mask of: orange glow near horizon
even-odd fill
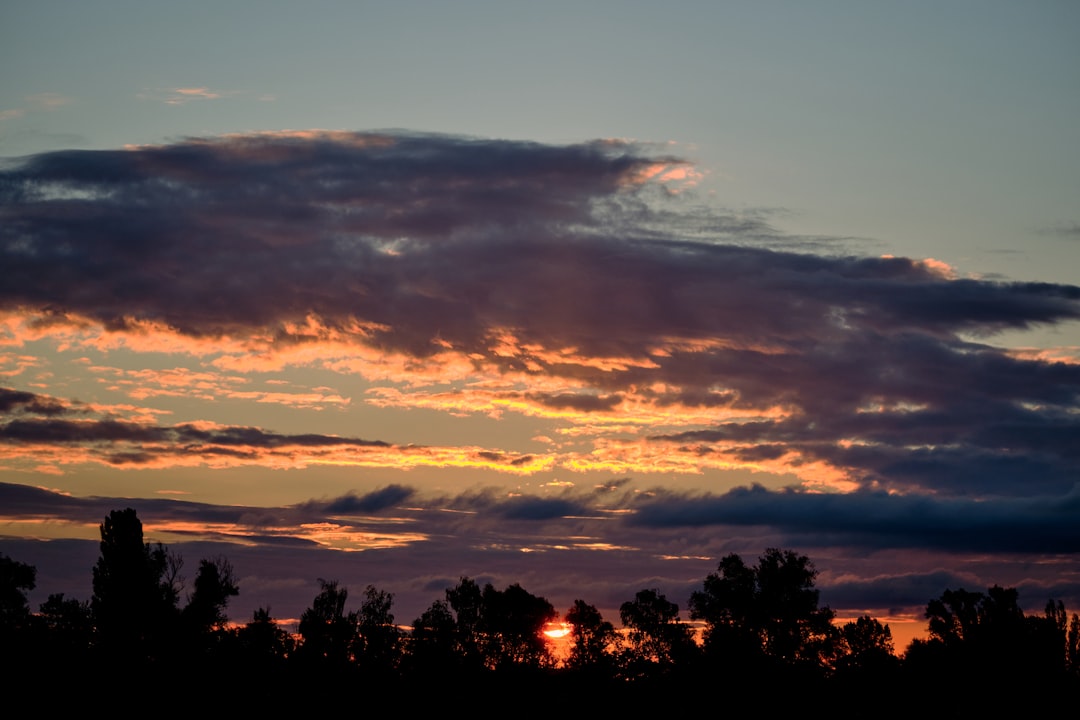
[[[551,639],[558,639],[566,637],[571,633],[572,629],[570,623],[561,622],[550,622],[545,625],[542,631],[545,636]]]

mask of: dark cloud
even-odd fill
[[[769,250],[764,240],[779,237],[761,213],[724,214],[660,192],[643,178],[689,167],[646,146],[606,141],[564,146],[422,134],[301,133],[226,137],[117,151],[65,151],[33,156],[0,173],[0,261],[6,269],[0,309],[36,313],[42,322],[84,317],[118,333],[152,321],[190,338],[240,337],[271,351],[330,338],[422,359],[449,348],[474,363],[576,383],[575,392],[536,391],[526,396],[541,407],[585,413],[615,412],[630,395],[657,403],[753,412],[782,407],[785,421],[715,427],[674,441],[741,436],[746,459],[801,452],[802,462],[829,461],[863,486],[968,493],[1061,492],[1080,469],[1074,443],[1080,365],[1025,358],[965,338],[1080,319],[1080,286],[954,278],[936,262]],[[242,445],[321,445],[333,441],[320,436],[277,437],[254,428],[202,431],[182,426],[150,431],[118,424],[80,429],[87,434],[166,433],[177,442],[210,443],[223,455]],[[8,439],[76,433],[76,425],[56,421],[7,425]],[[129,452],[114,461],[138,464],[144,457]]]
[[[629,523],[649,527],[724,526],[767,526],[783,534],[788,542],[851,546],[872,550],[884,548],[929,548],[951,552],[1080,553],[1080,484],[1067,495],[1051,498],[1000,499],[977,502],[917,495],[892,495],[884,492],[816,493],[789,491],[773,492],[759,486],[736,489],[722,495],[657,493],[640,501]]]
[[[0,387],[0,414],[12,416],[21,414],[50,416],[63,415],[72,411],[71,407],[56,399],[34,393]]]
[[[361,495],[351,493],[329,501],[322,505],[325,512],[334,514],[375,513],[388,509],[408,500],[415,495],[415,489],[400,485],[395,484]]]
[[[722,495],[679,493],[659,490],[610,498],[602,494],[517,495],[489,489],[448,496],[424,496],[411,486],[391,485],[361,495],[350,493],[334,499],[313,500],[283,508],[224,506],[168,499],[138,500],[138,511],[154,522],[181,521],[195,525],[235,524],[249,541],[255,541],[263,528],[327,522],[358,529],[381,527],[378,519],[370,527],[362,516],[393,510],[414,531],[432,535],[456,533],[498,536],[528,545],[541,537],[517,523],[522,520],[546,522],[554,538],[561,533],[607,542],[640,545],[655,531],[650,542],[663,543],[666,532],[687,541],[693,528],[767,528],[775,545],[855,548],[862,553],[884,550],[925,550],[948,553],[1067,554],[1080,553],[1080,486],[1062,497],[977,501],[869,492],[831,494],[768,490],[759,486],[736,489]],[[0,499],[10,515],[59,518],[89,523],[124,501],[113,498],[76,498],[22,485],[0,483]],[[610,512],[621,511],[613,521]]]
[[[943,570],[936,570],[931,572],[876,576],[868,578],[850,579],[823,586],[822,590],[823,600],[836,607],[855,608],[882,608],[904,610],[925,605],[930,599],[940,596],[945,589],[965,588],[971,590],[981,590],[982,588],[970,587],[971,577]]]
[[[579,515],[589,512],[583,504],[568,498],[553,498],[515,497],[502,502],[499,509],[500,514],[507,519],[514,520],[540,520],[565,517],[571,515]]]

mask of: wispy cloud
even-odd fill
[[[47,92],[25,97],[22,106],[0,110],[0,122],[7,120],[23,117],[29,113],[53,111],[74,102],[73,98],[56,93]]]
[[[1069,239],[1080,239],[1080,223],[1075,222],[1069,223],[1061,223],[1040,229],[1040,234],[1057,236]]]
[[[0,387],[0,467],[56,473],[68,465],[89,463],[107,465],[115,468],[226,467],[253,465],[276,468],[299,468],[317,464],[407,469],[415,467],[456,467],[486,469],[527,475],[551,464],[550,458],[476,447],[438,447],[391,444],[383,441],[315,434],[279,434],[252,427],[223,425],[204,421],[161,426],[135,408],[113,406],[106,408]],[[139,413],[133,418],[124,417],[133,411]]]
[[[227,98],[239,98],[251,96],[251,92],[239,90],[217,90],[202,86],[191,86],[189,87],[177,87],[142,91],[136,96],[141,99],[154,101],[174,106],[184,105],[193,102],[219,100]],[[257,100],[264,102],[272,101],[276,99],[273,95],[264,94],[257,96]]]
[[[293,385],[284,381],[272,384],[270,388],[256,388],[251,386],[251,380],[243,376],[204,370],[198,371],[180,367],[168,369],[145,369],[135,370],[98,366],[87,367],[87,372],[100,376],[99,380],[111,390],[122,392],[134,399],[140,401],[155,397],[195,398],[208,401],[237,400],[268,404],[277,404],[300,409],[321,410],[330,407],[344,407],[350,403],[350,399],[342,396],[331,389],[322,387],[303,390],[285,389],[282,385]]]
[[[36,110],[54,110],[74,102],[73,98],[56,93],[47,92],[27,97],[26,100],[29,107]]]

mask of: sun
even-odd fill
[[[570,634],[571,630],[571,625],[565,622],[547,622],[541,632],[548,638],[553,640],[563,638]]]

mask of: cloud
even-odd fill
[[[247,401],[266,404],[276,404],[301,409],[321,410],[330,407],[345,407],[351,401],[328,388],[317,388],[300,392],[277,389],[250,389],[250,380],[246,377],[211,371],[195,371],[185,368],[127,370],[119,368],[93,366],[88,368],[89,372],[104,376],[102,380],[108,383],[110,389],[122,391],[130,397],[139,401],[155,397],[172,397],[195,398],[209,401],[223,399]],[[276,387],[291,384],[286,381],[277,381]]]
[[[375,513],[397,505],[409,499],[415,494],[415,489],[394,484],[361,496],[351,493],[328,502],[323,506],[326,512],[347,514],[362,513]]]
[[[690,164],[653,146],[616,141],[558,145],[400,132],[293,131],[205,138],[117,151],[63,151],[32,156],[0,174],[0,260],[9,273],[0,293],[0,343],[14,348],[43,339],[63,348],[186,353],[229,375],[302,366],[361,375],[373,384],[365,403],[499,417],[512,413],[551,420],[564,447],[559,457],[471,448],[452,462],[629,474],[735,469],[795,476],[808,487],[991,497],[1064,493],[1080,469],[1075,443],[1080,365],[1050,358],[1012,353],[989,343],[995,333],[1080,320],[1080,286],[966,278],[937,260],[845,255],[832,246],[786,237],[769,227],[767,214],[700,210],[682,189],[694,178]],[[272,456],[219,444],[218,462]],[[262,394],[246,399],[292,403],[299,398]],[[110,460],[146,464],[147,456],[132,452]],[[309,407],[333,403],[328,394],[310,398]],[[163,392],[163,375],[141,392]]]
[[[27,102],[32,108],[44,110],[53,110],[64,106],[74,102],[72,98],[56,93],[46,92],[27,97]]]
[[[999,504],[858,494],[830,496],[747,488],[720,496],[683,496],[660,492],[514,494],[487,490],[439,496],[398,484],[280,507],[220,505],[167,498],[76,497],[23,485],[0,483],[0,520],[7,528],[18,522],[29,535],[46,533],[49,526],[79,527],[82,544],[4,539],[5,553],[39,567],[39,592],[64,592],[87,598],[98,523],[113,509],[135,506],[149,539],[160,540],[188,559],[224,553],[237,569],[242,593],[229,611],[234,620],[249,617],[253,608],[270,604],[278,617],[297,618],[317,592],[316,577],[334,577],[357,589],[371,583],[395,593],[395,610],[406,623],[464,575],[503,585],[516,581],[565,608],[577,597],[596,604],[614,618],[619,604],[644,587],[658,587],[682,605],[726,553],[738,552],[750,563],[768,546],[797,547],[816,563],[823,600],[839,612],[919,620],[926,602],[948,588],[982,589],[996,583],[1021,587],[1025,601],[1039,611],[1047,596],[1062,598],[1071,608],[1080,602],[1080,586],[1067,568],[1078,537],[1074,520],[1078,495],[1022,503],[1013,513]],[[746,532],[750,525],[761,526],[761,533]]]
[[[57,470],[65,465],[85,463],[103,464],[115,468],[210,467],[220,468],[248,465],[283,468],[299,468],[314,464],[326,464],[407,469],[414,467],[465,467],[489,469],[517,474],[530,474],[551,463],[545,457],[473,447],[439,447],[412,445],[393,445],[384,441],[316,434],[280,434],[249,426],[224,425],[205,421],[163,426],[141,409],[127,406],[96,406],[0,387],[0,467],[11,469]],[[130,417],[114,415],[118,411]]]
[[[190,87],[179,87],[164,89],[144,91],[138,94],[138,98],[158,101],[168,105],[182,105],[195,101],[203,101],[216,100],[241,94],[237,91],[220,91],[201,86],[194,86]]]
[[[56,93],[46,92],[24,98],[24,103],[23,107],[0,110],[0,122],[11,119],[19,118],[31,113],[54,110],[74,102],[72,98]]]
[[[771,543],[797,547],[844,548],[855,553],[906,550],[951,554],[1073,554],[1080,551],[1080,532],[1074,520],[1080,507],[1080,490],[1063,496],[1006,501],[981,502],[862,493],[824,495],[791,490],[771,492],[760,487],[738,488],[722,495],[661,491],[594,494],[559,489],[541,494],[522,494],[490,489],[447,495],[425,494],[410,486],[391,484],[363,494],[353,493],[276,508],[221,506],[168,498],[138,500],[146,521],[171,531],[256,542],[259,536],[313,538],[310,528],[333,527],[340,535],[355,532],[366,535],[381,527],[385,534],[390,520],[412,538],[463,536],[528,546],[623,547],[638,546],[660,556],[667,537],[679,537],[685,554],[712,558],[707,532],[699,535],[696,529],[760,528],[768,532]],[[76,498],[37,488],[0,483],[6,518],[47,516],[71,522],[91,522],[107,507],[123,499]]]
[[[1053,226],[1041,229],[1038,232],[1045,235],[1054,235],[1073,240],[1080,239],[1080,223],[1074,221],[1070,223],[1059,223]]]
[[[830,494],[786,491],[773,492],[759,486],[736,489],[722,495],[662,493],[639,501],[628,523],[650,527],[736,526],[766,526],[785,535],[789,542],[869,548],[927,548],[952,552],[1059,553],[1080,553],[1080,484],[1076,486],[1063,496],[989,500],[977,502],[912,495],[892,495],[881,492]]]

